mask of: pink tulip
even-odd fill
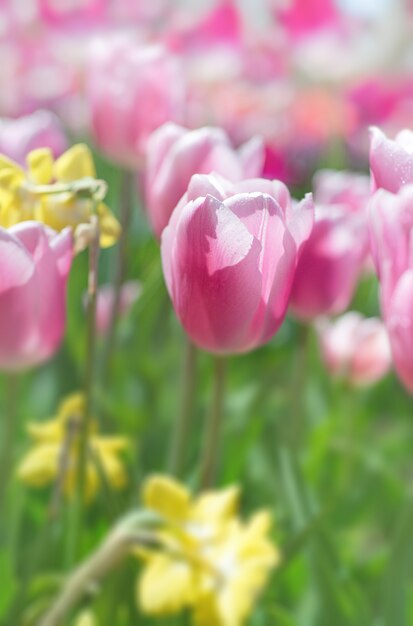
[[[407,185],[397,195],[384,190],[378,190],[370,201],[370,228],[375,261],[380,283],[381,308],[389,335],[396,370],[406,387],[413,392],[413,268],[412,245],[413,219],[413,185]]]
[[[66,314],[66,284],[72,260],[73,246],[71,230],[67,228],[58,234],[36,222],[23,222],[9,229],[0,229],[1,284],[0,289],[0,369],[7,371],[22,370],[40,363],[50,358],[57,350],[64,334]]]
[[[318,205],[315,211],[315,224],[310,238],[304,249],[297,268],[291,294],[291,309],[296,316],[305,320],[321,315],[342,313],[350,303],[368,253],[368,233],[363,215],[350,212],[346,205]]]
[[[339,171],[327,170],[319,170],[315,175],[313,181],[313,185],[315,201],[325,205],[332,204],[341,204],[346,206],[349,211],[358,213],[366,210],[370,194],[370,181],[367,175],[346,171]]]
[[[391,354],[389,340],[384,324],[377,318],[365,318],[358,312],[350,311],[334,321],[319,320],[318,331],[322,354],[328,369],[332,375],[346,380],[351,384],[357,386],[368,386],[378,381],[389,371],[391,364]]]
[[[280,182],[261,179],[253,179],[234,184],[216,175],[196,175],[191,178],[187,193],[179,203],[162,235],[161,251],[164,274],[168,290],[178,317],[186,331],[196,344],[208,351],[221,354],[246,352],[265,343],[276,333],[284,318],[296,266],[303,244],[310,235],[313,219],[313,205],[311,195],[296,205],[292,205],[288,189]]]
[[[44,110],[39,110],[32,114],[15,119],[7,118],[0,118],[0,152],[23,166],[26,164],[26,157],[29,152],[35,149],[43,147],[47,147],[51,149],[54,156],[57,157],[68,148],[68,142],[63,127],[58,117],[50,111]]]
[[[370,157],[370,165],[373,191],[380,188],[397,193],[401,187],[407,184],[413,183],[413,132],[408,130],[404,130],[398,133],[395,140],[388,139],[384,133],[378,128],[371,128],[371,134]]]
[[[96,324],[99,335],[105,335],[109,327],[111,319],[112,309],[114,301],[114,289],[112,284],[107,284],[99,287],[97,295]],[[133,305],[139,297],[141,293],[141,286],[138,281],[132,280],[124,283],[121,289],[119,307],[119,316],[122,318],[127,316]]]
[[[232,181],[238,181],[242,179],[261,175],[263,160],[263,147],[259,139],[253,139],[245,144],[237,151],[233,149],[225,132],[218,128],[206,127],[191,131],[172,123],[167,123],[153,133],[147,144],[147,163],[145,175],[146,207],[154,230],[158,238],[167,224],[174,208],[186,191],[192,175],[216,172]]]
[[[129,36],[118,35],[111,37],[105,37],[96,41],[91,51],[91,58],[87,75],[87,96],[91,114],[93,136],[97,144],[108,157],[125,167],[134,169],[140,165],[148,137],[157,128],[169,120],[181,121],[184,101],[184,89],[181,69],[177,58],[160,45],[142,44]]]

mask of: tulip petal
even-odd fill
[[[397,285],[392,296],[387,315],[387,325],[394,362],[397,372],[407,389],[413,392],[413,270],[409,269],[403,275]]]
[[[388,139],[380,129],[373,127],[370,131],[371,136],[370,155],[370,165],[372,180],[373,191],[379,188],[383,188],[396,194],[402,186],[413,182],[413,151],[406,148],[406,134],[400,135],[394,140]]]
[[[261,275],[259,269],[260,243],[233,212],[217,199],[207,195],[200,203],[191,203],[182,211],[177,228],[172,257],[172,295],[178,315],[183,325],[194,340],[205,349],[218,352],[232,352],[240,350],[244,336],[260,301],[261,291]]]

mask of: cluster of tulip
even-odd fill
[[[288,313],[304,330],[313,328],[327,372],[349,386],[368,386],[385,377],[392,365],[407,390],[413,393],[413,256],[410,249],[413,224],[413,132],[404,130],[391,140],[385,133],[404,120],[413,91],[410,77],[403,75],[382,94],[375,74],[397,54],[404,61],[409,49],[400,24],[412,12],[405,7],[394,11],[398,43],[386,32],[382,55],[371,68],[370,44],[383,24],[359,29],[360,19],[339,10],[334,2],[262,0],[271,22],[265,37],[253,28],[235,3],[222,0],[212,12],[187,24],[167,0],[149,3],[107,0],[66,3],[36,0],[33,13],[12,10],[5,14],[3,50],[11,60],[0,73],[0,82],[10,81],[9,66],[20,70],[11,90],[0,95],[0,111],[17,117],[0,121],[0,370],[12,377],[50,361],[59,352],[72,311],[67,306],[67,289],[78,255],[89,250],[88,285],[84,300],[87,323],[83,386],[60,401],[55,418],[28,424],[30,448],[20,455],[17,468],[8,467],[13,441],[4,435],[0,460],[0,507],[6,506],[10,470],[28,487],[53,489],[47,519],[58,519],[63,508],[68,514],[70,572],[53,598],[42,604],[35,618],[41,626],[57,626],[71,615],[79,626],[98,624],[92,605],[78,614],[84,595],[93,598],[96,584],[128,555],[141,561],[136,600],[140,612],[152,616],[186,614],[198,626],[242,626],[248,620],[272,570],[283,560],[271,534],[272,514],[262,509],[245,522],[239,512],[240,486],[214,488],[220,460],[226,359],[267,345],[279,333]],[[102,492],[109,500],[128,486],[127,457],[134,444],[130,433],[106,434],[105,403],[98,395],[110,383],[119,321],[145,293],[144,277],[125,270],[133,209],[132,192],[138,193],[153,237],[172,306],[186,336],[182,410],[173,427],[169,475],[157,472],[143,478],[142,505],[110,528],[94,553],[85,548],[85,517]],[[193,495],[179,480],[189,455],[188,434],[194,409],[194,360],[198,349],[212,355],[214,366],[212,405],[192,479],[200,492]],[[121,170],[124,196],[117,219],[105,202],[109,185],[97,176],[92,150],[84,142],[70,146],[62,120],[76,132],[86,130],[95,146]],[[311,193],[298,193],[293,184],[306,181],[327,151],[335,160],[338,143],[362,160],[366,141],[360,137],[368,121],[381,122],[370,130],[370,176],[342,167],[315,171]],[[325,79],[319,53],[341,54],[343,40],[356,48],[334,89],[318,83],[306,89],[296,76],[315,72]],[[377,273],[382,319],[349,310],[364,276],[374,282]],[[62,65],[59,53],[76,39],[80,57],[67,62],[55,92],[43,94],[32,86],[48,88],[47,69],[55,79]],[[100,250],[115,246],[113,283],[99,285]],[[376,109],[366,113],[366,92],[376,87]],[[294,443],[286,437],[287,454]]]

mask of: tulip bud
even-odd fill
[[[245,352],[265,343],[275,334],[284,319],[296,266],[303,244],[310,235],[313,219],[313,203],[310,195],[296,205],[292,205],[287,188],[281,182],[255,179],[233,184],[217,176],[196,175],[192,177],[187,193],[179,203],[162,235],[161,249],[164,274],[168,290],[178,317],[193,341],[207,351],[220,354]]]

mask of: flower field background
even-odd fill
[[[170,54],[186,58],[187,100],[170,88],[184,72],[160,61],[141,33],[137,48],[122,36],[127,18],[116,15],[102,30],[115,38],[113,59],[103,36],[94,64],[82,46],[81,72],[73,61],[55,65],[75,74],[80,84],[51,98],[27,93],[29,81],[21,79],[11,104],[1,98],[0,152],[0,235],[0,403],[0,624],[7,626],[190,626],[408,626],[413,623],[412,358],[413,317],[408,280],[411,266],[412,132],[391,140],[399,130],[413,128],[411,69],[400,49],[395,61],[389,34],[389,58],[370,67],[359,50],[360,75],[350,63],[337,85],[320,78],[323,62],[311,72],[300,55],[286,70],[274,40],[241,44],[229,27],[228,2],[221,2],[216,13],[174,30],[171,10],[128,7],[140,29],[161,40]],[[292,2],[289,10],[267,2],[288,33],[287,50],[298,49],[304,29],[314,30],[314,40],[344,27],[334,3],[311,3],[315,23],[306,15],[305,2]],[[51,2],[40,2],[39,22],[50,36],[76,41],[78,13],[62,17]],[[221,76],[214,59],[214,81],[200,76],[207,56],[227,51],[245,64]],[[81,41],[100,32],[99,2],[80,3]],[[23,246],[40,278],[32,294],[19,300],[9,293],[23,284]],[[281,102],[287,81],[294,85],[291,107],[273,107],[273,98]],[[37,346],[22,333],[44,315]],[[50,118],[49,136],[40,122],[23,123],[42,108]],[[79,93],[89,120],[82,125],[71,108]],[[22,46],[20,29],[11,26],[3,45]],[[256,290],[256,265],[262,282],[257,306],[249,304]],[[250,264],[234,277],[229,270],[247,259]],[[59,290],[67,288],[67,300],[60,315]],[[247,219],[264,215],[257,230]],[[213,275],[227,269],[226,278],[213,283]],[[259,262],[249,259],[258,240]],[[144,78],[138,89],[131,82],[141,72]],[[340,53],[325,42],[324,54]],[[190,72],[190,55],[200,54]],[[151,92],[154,75],[162,86]],[[244,89],[257,89],[251,102]],[[47,248],[47,269],[39,262]],[[412,25],[412,9],[402,8]],[[266,133],[272,119],[277,131]]]

